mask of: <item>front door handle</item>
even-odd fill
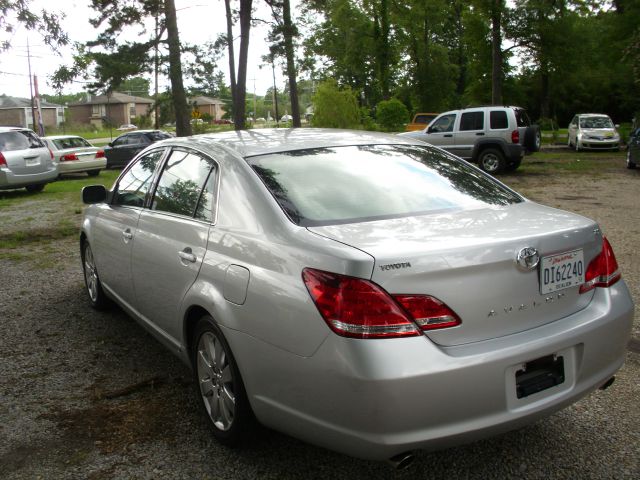
[[[194,263],[197,261],[197,257],[192,252],[191,248],[188,247],[183,250],[178,252],[178,254],[181,259],[182,260],[186,262]]]
[[[132,234],[130,229],[128,228],[122,232],[123,237],[125,240],[125,242],[132,239],[133,238],[133,234]]]
[[[446,134],[442,136],[446,137],[451,137],[454,135],[450,134]]]

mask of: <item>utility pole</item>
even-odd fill
[[[36,121],[35,108],[34,104],[33,83],[33,79],[31,69],[31,62],[29,40],[27,36],[27,48],[28,68],[30,88],[30,99],[32,118],[32,129],[35,129]]]

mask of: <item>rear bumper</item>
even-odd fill
[[[85,172],[91,170],[98,170],[105,169],[107,164],[106,158],[100,158],[102,159],[87,160],[67,161],[58,163],[58,170],[59,174],[71,173],[80,172]]]
[[[504,147],[505,149],[505,154],[507,161],[512,162],[520,160],[525,156],[525,150],[522,145],[516,144],[508,144]]]
[[[382,340],[352,340],[330,334],[312,357],[299,357],[236,331],[225,329],[225,333],[240,365],[252,406],[259,420],[268,426],[313,443],[357,457],[381,460],[409,450],[441,448],[470,441],[519,427],[567,406],[601,385],[619,369],[623,362],[633,318],[633,304],[625,283],[621,281],[607,289],[597,289],[592,301],[584,310],[556,322],[505,337],[453,347],[439,347],[424,337]],[[521,399],[516,398],[515,373],[526,362],[552,354],[563,356],[565,368],[565,381],[559,385]]]
[[[36,185],[48,183],[54,181],[58,175],[58,171],[55,165],[52,165],[49,169],[43,172],[30,174],[17,175],[10,170],[5,168],[0,168],[0,190],[5,189],[10,189],[21,188],[30,185]]]

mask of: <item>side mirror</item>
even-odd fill
[[[107,192],[106,188],[102,185],[91,185],[82,188],[82,199],[83,203],[88,204],[92,204],[101,203],[105,201],[107,197]]]
[[[426,133],[433,133],[434,129],[433,131],[433,127],[429,126],[428,128],[427,126]]]
[[[620,124],[616,124],[613,126],[617,129],[619,129],[620,128]]]
[[[108,145],[109,147],[113,147],[113,142],[109,142]]]

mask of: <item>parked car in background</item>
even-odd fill
[[[635,169],[638,163],[640,163],[640,128],[636,128],[635,130],[631,132],[628,143],[627,150],[626,162],[627,168],[631,169]]]
[[[0,127],[0,190],[20,188],[24,187],[28,192],[37,192],[42,190],[46,183],[52,182],[58,177],[58,170],[53,158],[53,154],[41,139],[30,129],[14,127]]]
[[[57,163],[59,174],[86,172],[90,176],[97,176],[102,169],[106,168],[107,160],[103,149],[95,147],[82,137],[70,135],[61,135],[59,136],[48,136],[42,138],[53,153],[55,162]]]
[[[105,155],[107,159],[107,168],[126,166],[135,156],[135,155],[148,146],[158,141],[173,137],[169,133],[158,130],[138,130],[138,131],[127,133],[121,135],[111,142],[104,149]]]
[[[406,131],[412,131],[423,130],[432,120],[439,115],[436,113],[418,113],[414,115],[411,123],[407,124]]]
[[[291,122],[293,119],[292,115],[286,114],[282,116],[280,120],[282,122]]]
[[[122,173],[109,193],[102,184],[85,188],[80,244],[87,296],[95,308],[104,308],[112,298],[193,370],[193,390],[216,439],[232,445],[250,436],[254,416],[263,424],[321,446],[362,458],[409,462],[413,450],[443,447],[512,429],[555,412],[610,382],[626,357],[634,306],[610,245],[594,220],[531,202],[467,162],[411,137],[313,128],[251,130],[170,139],[149,147]]]
[[[400,135],[412,137],[442,148],[462,158],[478,163],[481,169],[493,175],[518,168],[525,154],[538,151],[541,143],[540,128],[536,125],[532,125],[525,110],[519,107],[507,106],[508,107],[490,106],[450,111],[440,114],[424,130],[401,133]]]
[[[124,124],[119,126],[116,130],[121,131],[125,131],[136,130],[137,128],[137,126],[133,124]]]
[[[573,117],[568,127],[568,146],[578,151],[585,149],[601,150],[603,149],[618,150],[620,146],[620,136],[610,117],[604,114],[578,114]]]

